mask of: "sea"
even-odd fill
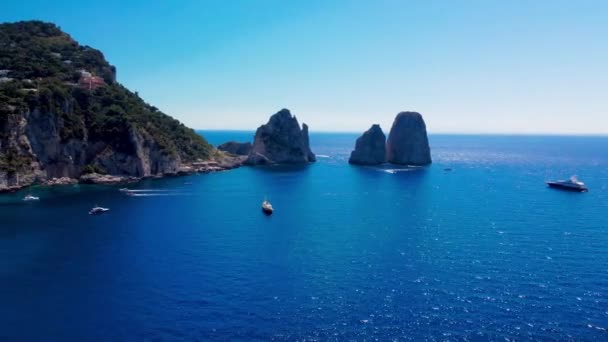
[[[245,167],[224,172],[149,180],[130,185],[134,197],[119,191],[122,186],[75,185],[55,187],[35,187],[12,194],[0,194],[0,341],[167,341],[171,340],[235,341],[608,341],[608,137],[455,135],[430,135],[433,165],[415,168],[393,166],[371,167],[351,166],[347,161],[358,134],[312,132],[310,141],[319,161],[305,166]],[[589,187],[589,193],[573,193],[548,188],[544,181],[567,178],[574,174]],[[203,134],[214,145],[230,140],[252,141],[253,132],[206,130]],[[267,198],[276,209],[272,216],[263,215],[259,206]],[[87,213],[96,204],[111,210],[95,217]],[[39,202],[22,202],[28,192],[41,198]]]

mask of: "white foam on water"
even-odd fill
[[[189,193],[181,193],[174,192],[170,193],[135,193],[130,195],[130,197],[158,197],[177,196],[190,196],[193,194]]]

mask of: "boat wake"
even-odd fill
[[[193,194],[189,192],[183,192],[179,189],[128,189],[120,189],[120,191],[124,193],[130,197],[152,197],[173,196],[192,196]]]
[[[128,195],[131,197],[161,197],[166,196],[191,196],[194,194],[190,193],[169,192],[165,193],[133,193]]]
[[[122,192],[133,193],[139,193],[158,192],[177,192],[181,190],[173,189],[121,189]]]
[[[378,169],[378,171],[379,171],[391,174],[395,174],[401,172],[408,172],[415,171],[418,169],[416,168],[400,168],[398,169]]]

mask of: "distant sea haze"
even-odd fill
[[[306,166],[242,167],[231,171],[142,181],[129,187],[154,196],[127,196],[115,186],[36,187],[0,197],[0,316],[2,340],[240,340],[244,341],[343,340],[603,340],[607,339],[608,269],[608,220],[605,214],[608,197],[608,137],[429,135],[433,164],[423,168],[352,166],[347,161],[358,134],[310,133],[311,148],[321,159]],[[545,180],[566,178],[575,174],[589,186],[589,193],[572,193],[547,188]],[[231,140],[252,141],[253,132],[203,131],[204,136],[215,145]],[[259,210],[264,197],[271,201],[275,211],[269,218]],[[95,203],[112,210],[101,217],[87,214]],[[26,193],[41,197],[37,203],[23,203]]]

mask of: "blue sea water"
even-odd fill
[[[130,198],[113,187],[90,186],[40,187],[0,197],[0,340],[144,340],[299,341],[516,340],[608,340],[608,137],[508,136],[430,136],[434,163],[430,167],[414,169],[357,167],[346,164],[356,134],[311,134],[311,145],[320,158],[316,164],[300,167],[242,168],[220,173],[144,181],[131,187],[152,190]],[[575,173],[591,188],[588,193],[571,193],[546,188],[544,180],[568,177]],[[250,140],[253,132],[204,132],[214,145],[231,139]],[[269,218],[260,213],[260,203],[267,196],[277,211]],[[86,213],[95,203],[112,209],[107,215],[91,216]],[[24,203],[20,200],[28,191],[42,198],[39,203]]]

